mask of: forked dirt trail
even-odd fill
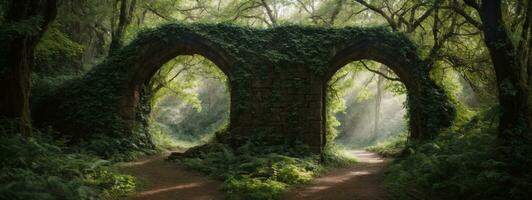
[[[196,172],[184,169],[174,163],[163,160],[171,153],[168,153],[150,156],[135,162],[124,163],[121,168],[125,173],[130,174],[136,177],[147,185],[128,199],[143,200],[223,200],[224,196],[221,190],[221,183],[213,180]]]
[[[281,199],[294,200],[298,200],[302,199],[307,200],[383,200],[387,199],[386,194],[382,186],[384,173],[384,170],[387,164],[387,160],[373,153],[362,150],[354,150],[350,152],[356,157],[359,162],[352,167],[336,169],[334,169],[312,181],[309,185],[294,188],[289,194]]]
[[[129,199],[142,200],[212,200],[225,199],[221,189],[221,183],[213,180],[196,172],[184,169],[174,163],[163,161],[170,154],[168,153],[148,157],[135,162],[131,162],[120,165],[123,171],[140,179],[148,185]],[[350,152],[358,159],[359,163],[352,167],[336,169],[332,170],[311,182],[310,184],[295,188],[288,194],[280,199],[284,200],[385,200],[386,194],[382,187],[383,173],[388,161],[373,153],[361,150],[354,150]]]

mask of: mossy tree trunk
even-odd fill
[[[0,52],[0,118],[17,120],[20,133],[25,137],[31,137],[31,120],[29,103],[30,89],[30,75],[34,61],[34,49],[49,25],[57,15],[56,0],[11,0],[5,17],[5,22],[0,29],[0,42],[2,45]]]

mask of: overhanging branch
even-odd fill
[[[370,68],[367,65],[364,61],[360,61],[365,68],[369,71],[377,74],[391,81],[402,81],[398,78],[396,78],[388,76],[383,73],[376,70],[374,70]]]

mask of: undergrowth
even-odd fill
[[[223,189],[226,193],[228,199],[235,200],[255,200],[278,199],[281,195],[287,191],[290,185],[307,183],[315,177],[330,167],[344,166],[355,163],[354,159],[338,153],[340,150],[330,150],[325,153],[321,159],[319,155],[311,154],[309,149],[305,146],[301,144],[293,145],[288,145],[266,146],[259,141],[248,141],[246,144],[234,150],[225,144],[215,143],[210,143],[196,149],[189,150],[187,157],[180,157],[174,158],[179,163],[187,167],[204,173],[216,178],[224,181],[223,185]]]
[[[405,148],[407,141],[407,137],[408,137],[406,133],[402,133],[400,134],[392,137],[384,141],[378,143],[372,146],[366,147],[365,149],[369,151],[374,152],[384,157],[396,157],[400,155],[403,151]]]
[[[2,173],[0,173],[0,199],[21,200],[53,200],[57,199],[66,200],[78,200],[113,199],[124,196],[132,192],[135,188],[136,181],[134,177],[117,173],[109,161],[103,160],[85,153],[73,152],[68,151],[59,143],[38,133],[33,138],[26,140],[17,134],[10,134],[0,133],[0,164]]]
[[[135,160],[143,156],[152,154],[157,153],[156,147],[154,145],[151,138],[147,138],[133,134],[128,138],[119,136],[111,135],[96,134],[82,141],[75,145],[76,149],[84,153],[97,156],[114,162],[130,161]]]
[[[475,119],[463,127],[443,133],[433,141],[416,145],[406,149],[409,154],[398,158],[388,169],[385,181],[385,185],[393,199],[498,199],[528,199],[532,193],[532,177],[530,173],[517,176],[511,174],[510,166],[523,162],[514,160],[507,156],[501,156],[497,140],[497,126],[482,120]],[[526,163],[532,163],[532,157],[528,156]]]
[[[151,139],[155,146],[156,150],[161,151],[181,149],[187,149],[191,148],[195,146],[201,145],[211,141],[214,135],[206,135],[200,138],[187,135],[177,134],[174,135],[169,133],[158,127],[154,126],[150,126],[150,132]]]

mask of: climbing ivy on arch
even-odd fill
[[[144,130],[142,109],[146,106],[142,90],[145,84],[164,63],[179,55],[199,54],[212,61],[227,75],[231,90],[231,106],[229,132],[218,140],[237,145],[250,136],[260,135],[264,140],[271,143],[303,141],[314,149],[319,152],[324,143],[321,136],[325,134],[323,87],[334,72],[347,63],[359,59],[373,59],[389,65],[402,80],[408,91],[408,107],[411,119],[411,131],[417,132],[417,139],[427,139],[437,131],[450,125],[454,111],[444,91],[432,81],[428,75],[430,68],[419,59],[415,45],[403,34],[392,32],[383,27],[359,28],[355,27],[333,28],[294,26],[282,26],[271,29],[262,29],[223,24],[169,24],[156,28],[143,31],[128,45],[117,51],[83,77],[66,84],[36,106],[44,115],[38,118],[41,125],[52,125],[66,135],[78,140],[99,135],[110,135],[129,141],[135,137],[134,146],[150,146],[149,136]]]

